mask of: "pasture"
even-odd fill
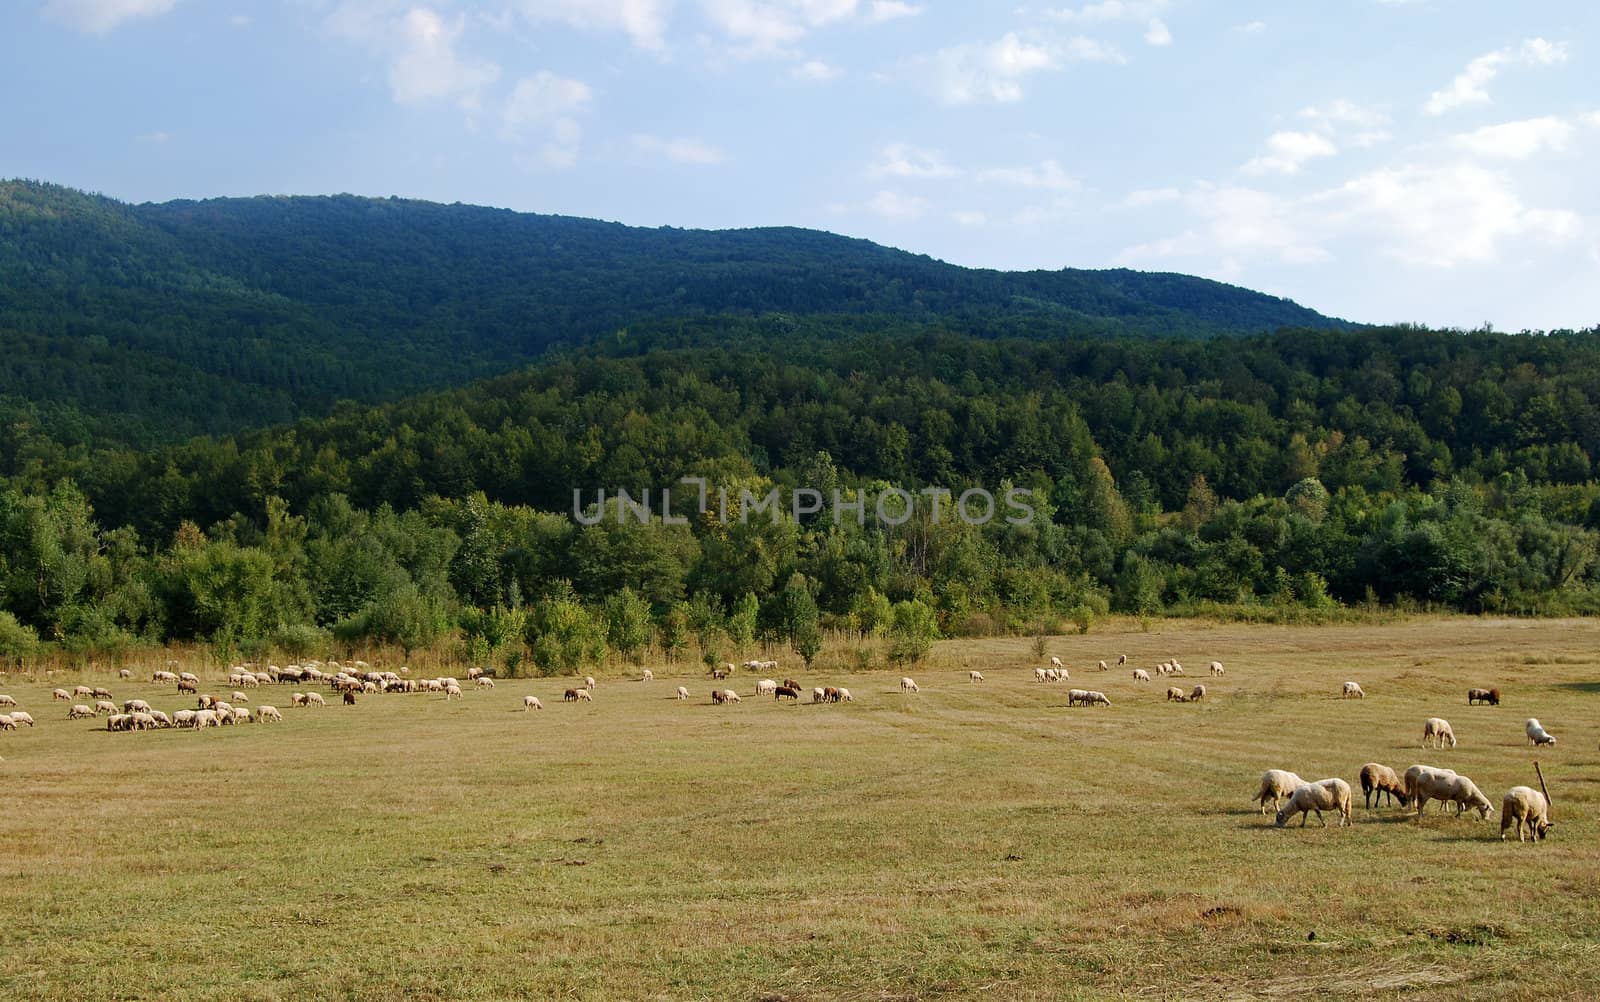
[[[1410,993],[1496,1000],[1600,996],[1600,623],[1442,618],[1383,625],[1273,627],[1176,622],[1051,639],[1072,681],[1037,684],[1029,639],[943,642],[930,663],[905,672],[801,673],[791,655],[771,677],[797,676],[808,688],[801,705],[752,696],[757,674],[737,672],[740,705],[711,706],[709,677],[656,664],[652,683],[602,677],[592,705],[561,702],[570,679],[501,680],[458,701],[422,694],[363,696],[357,705],[291,710],[288,686],[253,689],[250,705],[277,704],[286,723],[183,732],[106,733],[103,720],[69,722],[50,688],[83,680],[168,711],[194,704],[139,666],[131,684],[106,673],[0,680],[39,725],[0,734],[0,995],[31,999],[985,999],[1354,997]],[[1364,810],[1356,772],[1366,761],[1443,764],[1473,778],[1497,807],[1487,823],[1430,809],[1420,826],[1398,808]],[[1275,829],[1252,801],[1262,770],[1342,777],[1355,789],[1354,826]],[[1499,798],[1512,785],[1533,785],[1536,756],[1550,785],[1556,828],[1543,844],[1499,841]],[[1173,656],[1209,691],[1203,703],[1166,703],[1164,678],[1134,684],[1130,674]],[[1447,717],[1461,742],[1456,749],[1421,750],[1422,721]],[[809,706],[810,685],[848,685],[855,703]],[[1067,707],[1069,686],[1105,690],[1113,707]],[[1535,753],[1522,731],[1533,715],[1560,741]],[[1469,686],[1499,687],[1502,706],[1466,706]],[[1122,652],[1131,662],[1102,675],[1091,667]],[[1366,699],[1340,699],[1345,679],[1360,681]],[[914,675],[922,691],[902,695],[899,675]],[[230,691],[215,673],[201,691]],[[547,708],[522,712],[528,692]]]

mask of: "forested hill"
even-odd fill
[[[870,317],[936,322],[982,336],[1151,335],[1206,337],[1298,327],[1346,326],[1286,300],[1188,276],[1118,270],[1009,273],[961,268],[860,240],[793,228],[716,231],[654,229],[461,205],[353,197],[266,197],[131,205],[53,185],[16,181],[0,183],[0,420],[47,424],[60,439],[148,444],[325,414],[336,400],[380,401],[513,369],[558,344],[578,344],[648,319],[726,314]]]

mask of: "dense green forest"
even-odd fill
[[[508,371],[557,346],[575,347],[638,323],[669,318],[787,316],[897,319],[942,325],[977,336],[1212,336],[1299,327],[1345,326],[1285,300],[1189,276],[1115,270],[1008,273],[960,268],[860,240],[787,227],[723,232],[635,228],[597,221],[404,200],[353,197],[269,197],[131,205],[49,184],[0,180],[0,424],[41,424],[62,444],[156,445],[324,415],[340,400],[381,402]]]
[[[711,316],[647,321],[506,376],[377,406],[346,405],[291,425],[145,450],[58,441],[42,423],[8,425],[0,520],[0,652],[18,655],[48,642],[92,654],[151,641],[204,641],[220,652],[311,652],[385,642],[407,650],[448,645],[505,670],[569,671],[609,657],[675,656],[691,649],[729,660],[763,638],[814,655],[826,630],[883,637],[891,655],[915,659],[937,635],[1089,627],[1104,613],[1326,616],[1348,606],[1435,607],[1473,612],[1588,613],[1600,605],[1600,491],[1591,468],[1600,448],[1600,332],[1537,336],[1399,329],[1295,329],[1227,338],[967,334],[944,323],[875,314],[843,317]],[[609,516],[590,526],[574,518],[574,488],[589,506],[599,490],[659,491],[689,474],[759,497],[772,487],[876,495],[886,487],[1030,489],[1037,518],[1025,525],[935,520],[925,504],[899,526],[814,515],[721,520],[692,510],[690,489],[674,494],[683,524]]]

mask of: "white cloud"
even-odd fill
[[[813,59],[804,62],[794,67],[791,71],[791,75],[798,79],[815,82],[827,82],[842,76],[844,71],[823,61]]]
[[[1160,47],[1170,45],[1173,40],[1172,34],[1164,22],[1158,18],[1152,18],[1148,23],[1144,38],[1147,44]]]
[[[912,222],[922,217],[930,205],[924,198],[909,196],[890,190],[880,190],[866,206],[870,211],[886,219],[897,222]]]
[[[753,0],[702,0],[703,13],[723,34],[747,47],[745,54],[760,54],[774,52],[803,38],[808,33],[796,10],[786,4],[758,3]]]
[[[985,225],[989,219],[983,211],[969,210],[957,210],[950,213],[950,218],[959,225],[973,227]]]
[[[135,141],[141,143],[146,144],[159,145],[167,143],[171,137],[167,131],[157,131],[139,135],[135,137]]]
[[[947,163],[939,152],[921,149],[902,143],[892,143],[882,149],[876,162],[867,169],[868,176],[877,177],[885,176],[924,179],[946,179],[960,176],[963,172]]]
[[[865,18],[868,24],[876,24],[907,17],[918,16],[924,12],[925,8],[898,0],[874,0],[869,7]]]
[[[960,105],[981,102],[1015,102],[1023,97],[1022,81],[1032,74],[1056,70],[1069,61],[1124,62],[1122,55],[1114,48],[1081,36],[1061,41],[1029,41],[1012,32],[991,43],[968,43],[947,48],[911,63],[911,71],[923,87],[948,105]]]
[[[1475,58],[1452,81],[1448,87],[1432,93],[1423,108],[1429,115],[1439,115],[1464,105],[1490,102],[1486,87],[1507,65],[1544,66],[1555,65],[1565,62],[1567,55],[1566,43],[1553,43],[1541,38],[1526,39],[1519,47],[1507,47]]]
[[[238,28],[248,28],[253,22],[252,16],[245,14],[234,14],[229,17],[228,21],[231,26]]]
[[[1466,263],[1492,263],[1498,259],[1502,243],[1507,239],[1528,236],[1548,241],[1564,241],[1578,234],[1582,225],[1574,212],[1526,207],[1505,176],[1476,166],[1430,167],[1386,168],[1357,177],[1336,190],[1315,197],[1332,208],[1331,225],[1364,227],[1376,232],[1380,250],[1408,264],[1431,268],[1447,268]]]
[[[1235,271],[1257,259],[1293,264],[1316,263],[1332,259],[1330,248],[1343,240],[1354,257],[1378,253],[1411,266],[1431,270],[1495,263],[1517,240],[1564,243],[1583,235],[1583,222],[1574,212],[1527,206],[1506,176],[1475,165],[1390,167],[1359,175],[1339,186],[1302,196],[1288,197],[1243,187],[1194,186],[1178,200],[1195,221],[1176,235],[1127,248],[1117,259],[1125,265],[1178,257],[1212,270]]]
[[[458,16],[448,23],[432,9],[417,6],[401,17],[396,26],[396,45],[388,76],[392,95],[397,102],[407,104],[454,97],[468,107],[476,107],[480,92],[499,77],[499,68],[491,62],[463,59],[456,51],[456,44],[464,29],[464,16]]]
[[[1450,139],[1453,145],[1479,156],[1503,159],[1526,159],[1544,151],[1560,152],[1565,149],[1575,130],[1572,125],[1559,117],[1547,116],[1483,127],[1468,133],[1459,134]]]
[[[1584,114],[1580,119],[1587,125],[1596,127],[1600,127],[1600,111]]]
[[[1235,26],[1233,30],[1246,34],[1258,34],[1264,32],[1267,27],[1266,22],[1259,20],[1255,20],[1250,22]]]
[[[175,6],[176,0],[47,0],[41,11],[47,16],[60,21],[78,30],[92,33],[103,34],[134,18],[159,16],[168,12]]]
[[[676,139],[666,139],[642,134],[634,137],[634,146],[643,152],[663,157],[673,163],[695,165],[713,165],[723,163],[727,157],[720,148],[697,140],[680,138]]]
[[[519,143],[542,142],[537,159],[546,166],[562,168],[576,164],[582,134],[581,127],[573,116],[584,108],[592,98],[592,89],[585,82],[560,77],[546,70],[518,80],[502,110],[500,135],[506,141]]]
[[[663,49],[670,0],[516,0],[516,8],[530,21],[558,21],[584,30],[620,30],[627,34],[634,45],[647,50]]]
[[[1269,173],[1292,174],[1298,173],[1305,163],[1315,158],[1331,156],[1337,153],[1337,149],[1331,141],[1321,134],[1308,132],[1280,131],[1269,137],[1267,144],[1269,152],[1246,163],[1241,169],[1248,174],[1262,174]]]
[[[1182,193],[1179,189],[1171,187],[1153,189],[1140,189],[1129,192],[1116,206],[1122,208],[1140,208],[1177,201],[1182,197]]]
[[[977,179],[982,182],[1008,185],[1036,190],[1061,191],[1077,191],[1081,186],[1080,182],[1066,173],[1055,160],[1047,160],[1036,166],[988,168],[978,172]]]
[[[1089,3],[1080,8],[1062,8],[1046,11],[1047,16],[1059,21],[1070,23],[1096,24],[1122,20],[1150,20],[1166,8],[1166,0],[1103,0]]]
[[[1336,127],[1349,126],[1371,129],[1389,125],[1390,118],[1387,113],[1378,109],[1362,107],[1347,99],[1339,98],[1318,106],[1308,106],[1298,112],[1299,117],[1306,119],[1325,131],[1334,131]]]

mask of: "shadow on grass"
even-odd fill
[[[1572,682],[1558,683],[1556,687],[1579,692],[1592,693],[1600,693],[1600,682],[1592,681],[1584,682]]]

